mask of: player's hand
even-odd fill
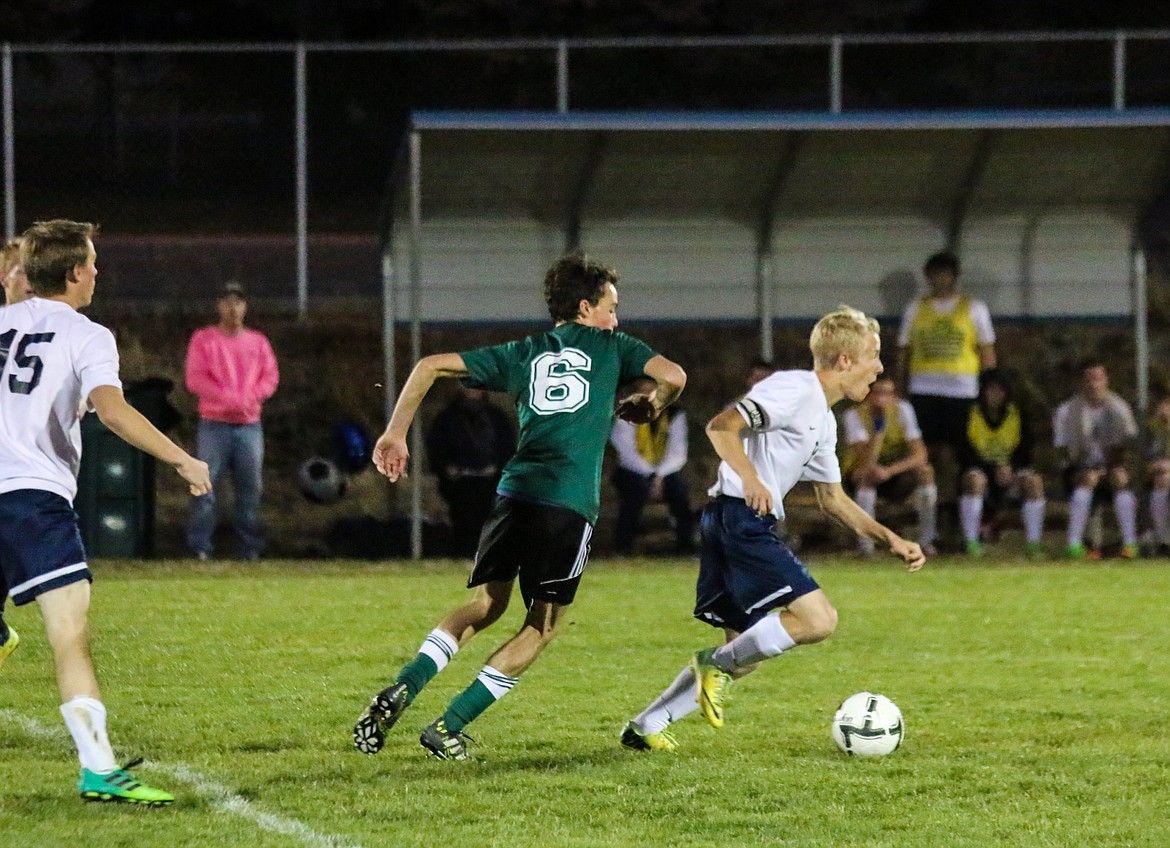
[[[770,490],[754,475],[749,479],[743,479],[744,499],[748,506],[761,515],[771,514],[773,510],[773,499]]]
[[[927,560],[918,543],[906,540],[899,537],[890,546],[891,553],[901,558],[906,564],[907,571],[912,572],[920,570]]]
[[[201,496],[209,493],[212,489],[209,473],[209,468],[207,463],[188,455],[185,460],[175,466],[176,471],[189,485],[189,491],[194,496]]]
[[[401,477],[407,477],[407,465],[410,454],[405,438],[392,433],[383,433],[374,446],[372,460],[378,471],[384,475],[392,482],[396,482]]]
[[[647,423],[657,418],[661,411],[655,406],[652,396],[648,394],[633,394],[623,399],[617,406],[616,413],[618,417],[632,424],[640,424]]]

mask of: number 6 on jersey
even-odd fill
[[[575,348],[566,348],[560,351],[541,354],[532,361],[530,375],[530,406],[539,415],[549,415],[575,411],[585,406],[589,399],[590,383],[580,372],[591,371],[592,363],[590,356]]]

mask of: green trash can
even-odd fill
[[[81,533],[89,556],[95,558],[146,558],[154,555],[155,489],[155,460],[122,440],[103,424],[95,413],[85,414],[81,421],[82,455],[75,508],[78,514]],[[166,398],[173,384],[169,380],[154,378],[125,386],[126,399],[160,430],[170,429],[179,417]]]

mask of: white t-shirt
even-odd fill
[[[837,425],[819,381],[813,371],[778,371],[756,384],[735,406],[750,427],[742,444],[761,481],[771,491],[776,518],[784,518],[782,499],[800,481],[840,483],[841,473],[836,452]],[[708,494],[743,498],[742,479],[723,461],[718,468],[718,477]]]
[[[50,491],[72,502],[76,494],[81,452],[80,410],[94,388],[106,385],[120,387],[118,351],[113,335],[66,304],[36,297],[0,310],[0,493],[28,489]]]
[[[913,406],[907,400],[901,399],[896,402],[896,410],[905,439],[909,442],[923,438]],[[845,428],[846,441],[850,445],[867,442],[871,435],[860,415],[856,408],[850,408],[844,413],[843,420]]]
[[[1086,452],[1079,464],[1090,467],[1103,467],[1107,465],[1106,447],[1100,431],[1107,412],[1106,405],[1094,406],[1086,405],[1084,426],[1089,437],[1084,444]],[[1068,448],[1073,441],[1073,435],[1069,430],[1074,426],[1070,418],[1071,400],[1062,403],[1054,413],[1053,424],[1053,443],[1056,448]]]
[[[909,390],[912,394],[971,399],[978,397],[979,390],[978,375],[970,375],[934,372],[920,372],[910,376]],[[969,313],[975,327],[977,343],[981,345],[995,344],[996,338],[989,309],[983,301],[969,298]],[[897,342],[899,347],[907,347],[910,343],[911,331],[921,302],[919,298],[914,298],[906,308],[903,315]],[[945,315],[956,308],[962,295],[956,294],[946,298],[933,299],[933,311]]]

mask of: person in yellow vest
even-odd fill
[[[946,454],[956,458],[965,445],[968,412],[979,391],[979,373],[996,366],[995,334],[987,304],[960,291],[960,262],[955,254],[945,251],[930,256],[924,264],[923,273],[930,290],[929,294],[910,303],[904,312],[898,339],[899,351],[898,384],[908,388],[910,401],[917,415],[932,463],[939,468]]]
[[[683,472],[688,456],[688,433],[685,413],[676,407],[671,407],[656,419],[645,424],[633,424],[619,418],[614,423],[610,440],[617,453],[618,465],[611,477],[619,496],[619,510],[615,535],[615,551],[623,555],[633,554],[643,511],[647,503],[659,500],[666,502],[673,517],[677,552],[688,553],[694,550],[694,515],[690,507],[687,483]]]
[[[935,555],[937,516],[937,488],[915,412],[910,403],[899,397],[892,379],[883,377],[874,382],[866,399],[843,415],[847,446],[842,464],[842,476],[854,487],[854,500],[868,515],[875,516],[877,497],[901,501],[913,493],[919,521],[918,541],[924,553]],[[874,543],[866,538],[859,541],[858,553],[864,556],[874,555]]]
[[[981,378],[979,398],[969,411],[965,449],[962,455],[964,471],[961,484],[960,517],[967,554],[978,558],[984,553],[982,534],[985,513],[993,520],[1000,507],[1007,503],[1020,503],[1025,535],[1025,553],[1031,558],[1043,557],[1042,534],[1046,504],[1042,477],[1031,468],[1032,440],[1029,423],[1018,405],[1013,401],[1009,383],[997,368],[984,372]]]
[[[1152,546],[1156,555],[1163,556],[1170,554],[1170,395],[1163,395],[1154,406],[1153,412],[1147,422],[1146,446],[1147,450],[1147,471],[1149,487],[1149,508],[1151,523]]]

